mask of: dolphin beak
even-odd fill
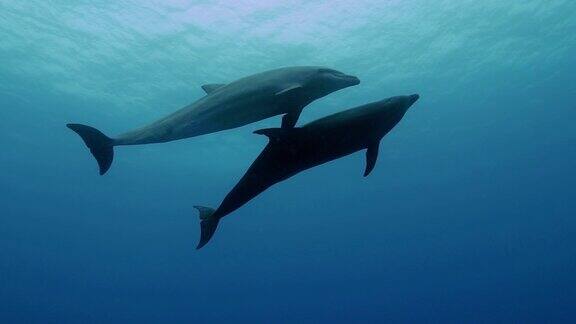
[[[413,104],[418,100],[419,100],[420,96],[418,94],[414,94],[409,96],[409,97],[412,105]]]
[[[354,76],[348,76],[352,84],[352,85],[356,85],[360,84],[360,79],[358,77]]]

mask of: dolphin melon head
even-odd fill
[[[357,85],[361,82],[357,77],[343,73],[333,69],[320,67],[315,69],[309,78],[306,86],[313,95],[318,98],[325,96],[333,92],[349,87]]]

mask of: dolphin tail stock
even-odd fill
[[[201,228],[201,235],[200,240],[196,248],[197,250],[201,248],[208,243],[214,234],[217,228],[220,218],[218,217],[213,217],[215,210],[211,208],[200,206],[194,206],[199,212],[199,216],[201,220],[200,226]]]
[[[83,140],[96,160],[99,166],[99,174],[102,175],[106,173],[112,164],[114,151],[113,152],[114,141],[95,128],[80,124],[67,124],[66,126],[78,134]]]

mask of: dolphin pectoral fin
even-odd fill
[[[284,128],[294,128],[297,122],[302,111],[302,109],[298,109],[298,110],[285,114],[282,119],[282,123],[281,127]]]
[[[303,88],[303,86],[299,84],[293,84],[275,93],[275,96],[282,96],[293,92],[299,89]]]
[[[377,160],[379,149],[379,142],[376,142],[376,143],[369,145],[366,152],[366,168],[364,173],[364,177],[368,176],[374,168]]]
[[[207,93],[205,94],[209,94],[226,85],[224,84],[204,84],[206,85],[202,85],[201,88]]]
[[[201,235],[200,240],[196,248],[197,249],[201,248],[208,243],[214,234],[217,228],[220,218],[216,217],[212,217],[215,211],[214,209],[206,207],[200,206],[193,206],[198,210],[200,214],[199,216],[201,220],[200,227],[201,225]]]
[[[303,109],[305,105],[301,101],[301,91],[299,91],[303,88],[300,84],[296,84],[287,87],[284,89],[275,93],[275,96],[279,96],[283,106],[288,108],[290,112],[285,114],[282,119],[282,128],[294,128]]]

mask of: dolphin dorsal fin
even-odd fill
[[[290,129],[282,128],[265,128],[267,129],[262,129],[254,131],[254,134],[264,135],[268,137],[270,141],[275,141],[275,142],[280,140],[285,136],[295,130],[294,128]]]
[[[299,84],[292,84],[275,93],[275,96],[285,95],[286,94],[302,88],[303,88],[303,86]]]
[[[366,152],[366,168],[364,173],[364,177],[368,176],[374,168],[377,160],[379,149],[379,141],[369,145]]]
[[[207,93],[205,94],[209,94],[226,85],[224,84],[204,84],[206,85],[202,85],[201,88]]]

